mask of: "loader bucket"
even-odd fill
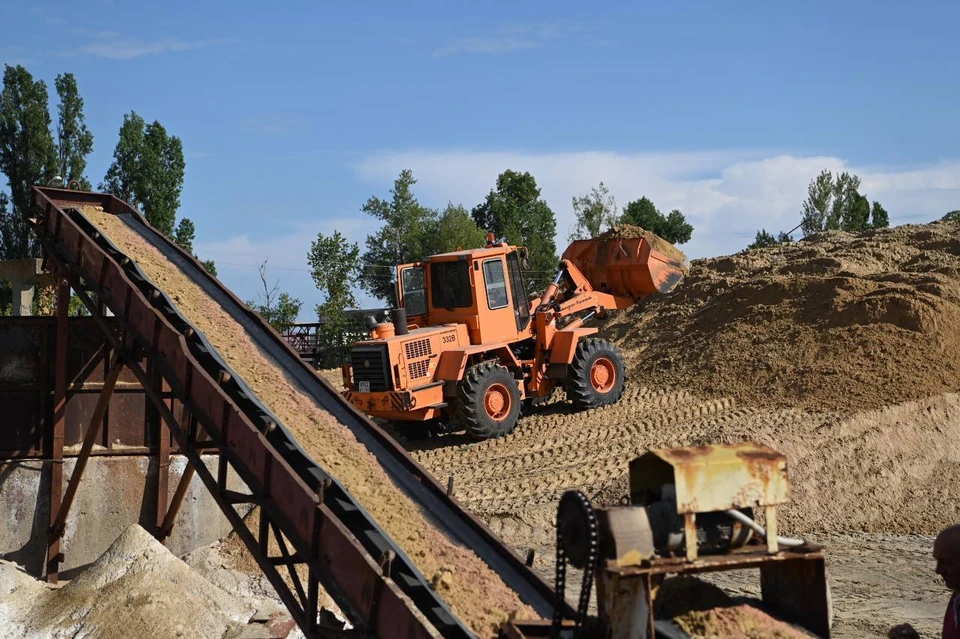
[[[687,270],[685,260],[675,259],[662,252],[653,249],[650,241],[646,237],[630,238],[600,238],[574,241],[561,256],[570,261],[580,270],[595,289],[618,296],[642,299],[652,294],[669,292],[680,282]],[[669,247],[681,257],[682,253]]]

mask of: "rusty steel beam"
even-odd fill
[[[174,493],[173,497],[159,526],[158,540],[163,541],[170,536],[178,513],[195,472],[193,465],[188,463]],[[181,426],[187,434],[187,445],[192,450],[196,450],[198,430],[195,420],[187,407],[183,405],[182,409]],[[164,422],[164,427],[169,434],[168,428]]]
[[[70,290],[68,279],[61,273],[57,283],[57,297],[56,344],[53,423],[49,438],[51,466],[50,475],[50,531],[48,539],[46,577],[48,582],[56,584],[59,580],[59,565],[62,560],[62,554],[60,550],[60,536],[53,533],[61,504],[63,476],[63,446],[66,411],[68,313]]]
[[[65,524],[92,449],[97,439],[116,382],[123,367],[123,360],[120,352],[115,351],[111,361],[110,370],[87,429],[79,455],[62,501],[58,508],[50,529],[51,538],[58,542],[64,533]]]
[[[171,386],[171,393],[189,408],[220,453],[224,463],[228,463],[259,499],[264,510],[293,545],[297,556],[315,569],[310,573],[318,579],[358,629],[365,629],[375,636],[425,638],[436,636],[436,630],[425,614],[443,620],[443,613],[431,608],[418,608],[371,556],[363,544],[324,501],[322,490],[308,487],[304,478],[290,463],[303,464],[290,448],[290,441],[278,440],[282,453],[266,438],[267,424],[258,429],[250,419],[263,419],[252,407],[241,409],[236,402],[249,406],[249,398],[230,395],[236,387],[200,340],[129,260],[110,247],[102,247],[88,226],[82,227],[50,200],[37,197],[46,214],[34,226],[46,251],[53,259],[84,279],[120,320],[127,336],[148,359],[161,367],[161,374]],[[307,635],[317,636],[315,611],[305,610],[273,566],[271,558],[259,552],[259,542],[229,502],[223,498],[218,480],[203,464],[197,451],[190,448],[184,431],[162,397],[151,385],[146,371],[131,356],[128,366],[143,386],[146,395],[170,429],[198,475]],[[94,316],[115,349],[124,346],[104,317]],[[456,622],[448,615],[444,635],[467,636],[453,629]],[[97,306],[84,290],[76,293],[92,313]],[[367,525],[354,513],[350,526]],[[380,591],[374,607],[370,592]]]
[[[188,463],[178,484],[170,504],[160,525],[160,529],[158,537],[159,541],[164,541],[170,536],[178,513],[195,472],[194,466],[190,463]]]
[[[158,436],[157,451],[158,468],[157,485],[157,500],[156,523],[158,536],[162,534],[163,525],[165,521],[168,508],[169,488],[170,442],[170,431],[165,422],[157,417],[156,424]],[[162,394],[164,390],[164,385],[158,371],[154,371],[151,380],[154,384],[154,390]]]

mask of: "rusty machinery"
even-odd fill
[[[477,438],[501,437],[513,431],[522,407],[548,397],[559,386],[579,409],[595,408],[619,401],[624,389],[625,367],[617,347],[594,335],[598,330],[583,323],[610,310],[623,309],[651,295],[669,291],[683,278],[684,264],[653,249],[648,238],[606,238],[573,242],[566,250],[554,280],[537,299],[526,296],[522,265],[526,260],[526,248],[494,242],[491,233],[486,247],[437,255],[397,267],[398,296],[401,306],[392,313],[392,321],[371,325],[371,339],[356,344],[342,370],[346,397],[354,406],[372,416],[403,423],[418,422],[466,432]]]
[[[787,502],[789,485],[785,457],[768,447],[753,442],[702,447],[652,450],[630,462],[630,505],[596,508],[577,490],[563,495],[558,508],[557,533],[557,596],[562,601],[567,561],[584,572],[577,615],[571,621],[557,613],[552,623],[512,623],[501,634],[514,639],[540,637],[606,637],[612,639],[639,639],[687,636],[671,621],[654,619],[654,602],[665,575],[759,568],[763,605],[783,620],[797,624],[822,637],[830,637],[829,601],[823,552],[816,545],[777,535],[777,506]],[[596,581],[598,616],[587,617],[592,580]],[[754,509],[764,510],[766,529],[754,521]]]

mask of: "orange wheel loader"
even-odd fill
[[[526,248],[495,242],[490,233],[486,247],[437,255],[397,267],[399,309],[391,310],[391,321],[371,326],[371,339],[356,343],[342,368],[346,399],[369,416],[397,422],[417,422],[451,431],[463,430],[479,440],[511,434],[523,409],[549,397],[555,388],[562,387],[574,405],[585,410],[618,402],[626,380],[623,358],[614,345],[594,336],[598,329],[584,326],[586,320],[612,309],[623,309],[650,295],[669,291],[683,278],[684,264],[653,249],[647,238],[576,240],[565,250],[555,279],[538,298],[529,299],[525,292],[522,264],[526,263]]]

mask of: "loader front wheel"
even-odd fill
[[[585,409],[596,408],[616,403],[622,396],[625,384],[625,366],[619,350],[608,341],[597,338],[587,338],[579,341],[571,364],[566,386],[567,395],[578,408]]]
[[[509,434],[514,430],[519,416],[521,404],[520,393],[515,379],[508,369],[493,362],[484,362],[469,367],[459,385],[455,410],[458,419],[468,434],[475,438],[486,439],[501,437]]]

